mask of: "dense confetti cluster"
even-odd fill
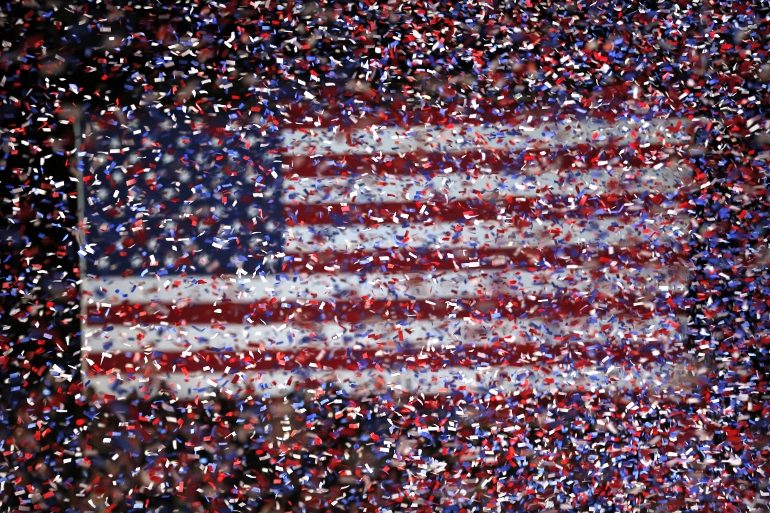
[[[0,304],[0,511],[624,511],[765,511],[770,505],[770,415],[768,202],[767,198],[770,5],[763,2],[436,2],[233,1],[229,2],[8,2],[1,10],[2,267]],[[480,246],[474,254],[412,251],[422,232],[412,226],[459,223],[437,237],[462,242],[467,221],[491,222],[507,214],[519,244],[536,232],[535,242],[510,255]],[[592,343],[580,347],[574,323],[565,331],[524,324],[547,308],[518,287],[551,287],[567,299],[548,303],[562,320],[591,307]],[[496,323],[497,330],[457,328],[438,336],[387,324],[379,331],[357,328],[358,324],[399,314],[412,317],[438,316]],[[568,170],[552,180],[570,199],[541,188],[550,179],[498,181],[473,171],[482,157],[493,166],[524,169],[556,163]],[[642,251],[614,252],[608,240],[571,253],[571,240],[600,232],[592,220],[612,215],[605,236],[646,241]],[[397,273],[422,276],[381,286],[384,296],[360,297],[364,282],[339,280],[333,272]],[[412,161],[393,150],[387,158],[359,156],[370,139],[385,145],[435,144],[435,152]],[[523,281],[550,257],[576,269],[599,261],[598,270],[550,275],[547,282]],[[383,235],[327,252],[345,236],[340,227],[354,222]],[[585,161],[607,169],[593,175],[603,197],[581,190],[576,169]],[[493,365],[539,369],[521,378],[474,378]],[[431,287],[452,282],[462,300],[434,302]],[[234,333],[233,324],[277,327],[252,347],[254,334]],[[310,371],[337,364],[347,379],[320,381]],[[656,325],[628,333],[616,310]],[[473,370],[469,382],[440,374],[447,363]],[[469,180],[435,185],[450,166],[464,171]],[[393,127],[438,126],[426,135],[402,137]],[[468,140],[440,138],[463,124],[474,128]],[[477,268],[481,286],[463,286],[459,274]],[[248,300],[256,286],[273,293],[262,304]],[[346,147],[327,168],[315,157]],[[566,218],[559,231],[537,232],[539,225]],[[516,204],[512,194],[529,189],[534,200]],[[627,270],[621,290],[607,275]],[[204,374],[206,386],[188,385],[194,373]],[[639,167],[654,169],[660,176],[627,173]],[[383,239],[394,240],[397,250],[379,251]],[[511,350],[514,329],[526,349]],[[622,210],[657,212],[659,221]],[[379,352],[355,345],[371,337]],[[139,387],[159,374],[161,387]],[[264,377],[278,365],[283,381]],[[582,293],[581,283],[594,285],[597,293]],[[338,346],[319,351],[317,341]],[[328,200],[348,193],[350,202]]]

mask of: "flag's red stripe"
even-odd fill
[[[614,266],[621,268],[654,265],[658,268],[669,267],[683,267],[688,256],[678,249],[667,246],[655,246],[646,243],[625,247],[611,246],[598,249],[587,249],[583,246],[571,245],[537,248],[516,247],[504,248],[461,248],[453,250],[451,259],[445,251],[433,250],[415,253],[406,248],[383,249],[378,251],[322,252],[310,254],[289,254],[284,256],[282,269],[283,273],[308,272],[327,272],[327,268],[339,272],[357,272],[378,271],[395,273],[465,269],[471,264],[477,269],[507,269],[520,268],[532,270],[551,268],[564,268],[569,265],[585,266],[594,265],[599,267]]]
[[[670,160],[671,149],[660,145],[641,146],[637,144],[627,145],[616,145],[609,143],[599,147],[583,144],[560,149],[551,146],[519,152],[488,150],[473,150],[460,154],[432,152],[410,152],[403,154],[379,155],[351,154],[327,156],[312,158],[308,156],[283,156],[283,163],[289,166],[283,173],[288,177],[348,176],[362,174],[423,174],[427,172],[437,172],[449,166],[455,171],[488,167],[492,173],[526,173],[528,169],[548,168],[550,172],[577,171],[583,169],[588,173],[601,162],[619,159],[623,168],[644,168]]]
[[[397,351],[380,351],[369,349],[328,349],[312,347],[282,351],[273,349],[263,351],[255,350],[246,352],[218,351],[196,351],[190,355],[177,352],[159,352],[111,353],[111,357],[103,358],[98,352],[87,355],[95,363],[90,367],[97,372],[104,373],[114,370],[125,372],[148,372],[154,375],[175,372],[211,372],[213,377],[224,372],[265,371],[281,370],[292,371],[299,369],[318,370],[357,370],[370,369],[391,371],[400,369],[437,370],[444,368],[482,368],[487,365],[491,366],[532,367],[544,370],[560,363],[568,364],[575,370],[596,365],[598,361],[603,365],[642,364],[655,361],[656,357],[652,352],[661,349],[654,344],[587,348],[581,344],[564,341],[551,346],[532,344],[491,343],[449,350],[438,348],[429,352],[422,348],[407,348]]]
[[[561,412],[567,414],[573,409],[582,407],[583,403],[598,405],[604,411],[624,411],[634,398],[637,415],[656,409],[674,413],[679,411],[684,400],[691,404],[703,404],[705,400],[701,394],[686,394],[679,388],[670,387],[671,392],[656,388],[650,389],[649,384],[640,382],[635,385],[632,394],[630,388],[603,387],[599,389],[583,385],[561,387],[556,391],[535,392],[531,386],[522,385],[513,396],[509,393],[492,394],[487,390],[475,390],[461,385],[447,389],[446,393],[416,393],[412,390],[384,389],[380,395],[343,395],[347,406],[360,406],[363,413],[376,404],[380,410],[399,414],[390,416],[395,425],[406,428],[415,424],[422,425],[439,411],[443,410],[455,412],[461,405],[466,419],[475,419],[482,426],[497,425],[521,414],[530,414],[539,408],[546,410],[556,405],[562,408]],[[207,415],[213,403],[223,407],[224,411],[240,411],[243,403],[241,398],[197,396],[193,399],[177,398],[173,403],[174,411],[182,414]],[[126,420],[134,425],[148,424],[157,420],[157,396],[153,397],[141,389],[144,383],[139,383],[139,395],[131,400]],[[298,376],[291,383],[292,388],[306,394],[316,394],[316,400],[337,398],[331,383],[327,382],[322,390],[320,380]],[[24,409],[40,416],[50,413],[51,409],[64,409],[67,396],[63,395],[36,402]],[[264,404],[272,410],[288,407],[283,396],[259,397],[258,405]],[[342,437],[359,435],[367,428],[365,423],[346,425],[341,432]],[[475,427],[461,425],[456,433],[463,441],[476,434]],[[97,393],[95,397],[106,402],[123,400],[110,393]],[[684,501],[671,501],[669,505],[682,509]],[[522,425],[512,425],[514,433],[526,430]],[[254,384],[249,380],[244,383],[244,391]],[[689,423],[695,428],[697,417]],[[710,513],[710,509],[703,509],[701,513]],[[78,383],[71,388],[83,386]]]
[[[385,202],[342,205],[341,203],[284,205],[284,218],[289,227],[300,224],[325,225],[363,224],[367,226],[384,222],[391,223],[395,215],[399,223],[407,223],[418,231],[420,226],[412,223],[452,221],[501,220],[501,227],[529,228],[537,219],[558,221],[567,218],[589,219],[617,215],[619,223],[627,222],[641,211],[650,214],[668,198],[662,194],[618,194],[586,195],[571,202],[565,197],[553,197],[547,193],[540,197],[524,197],[508,196],[494,202],[475,200],[451,202]],[[409,216],[403,219],[402,214]]]
[[[559,320],[588,315],[595,308],[600,314],[626,315],[633,314],[634,318],[642,319],[665,313],[681,313],[676,301],[659,303],[653,310],[646,306],[633,304],[643,302],[639,297],[601,296],[591,299],[579,296],[543,297],[523,300],[507,296],[484,297],[481,293],[476,300],[447,301],[439,299],[435,301],[424,300],[404,301],[373,299],[363,299],[352,301],[323,302],[312,300],[303,305],[283,303],[278,298],[268,299],[248,304],[220,302],[215,306],[210,304],[193,304],[182,306],[169,303],[146,303],[122,304],[104,307],[89,304],[87,312],[89,325],[157,325],[163,322],[173,326],[185,324],[210,324],[213,330],[224,329],[226,324],[261,323],[288,323],[299,327],[316,323],[339,321],[349,323],[369,321],[404,321],[426,319],[443,319],[473,317],[486,320],[496,311],[505,319],[539,318]]]
[[[409,126],[417,124],[429,124],[444,125],[452,123],[458,124],[503,123],[523,123],[531,116],[536,120],[545,115],[576,118],[588,116],[612,121],[621,116],[635,113],[630,109],[649,107],[648,103],[634,100],[629,86],[607,87],[578,104],[541,107],[535,104],[526,104],[509,97],[477,101],[450,102],[440,107],[425,107],[406,101],[404,97],[393,94],[385,95],[386,101],[377,91],[371,90],[355,92],[338,88],[323,88],[315,92],[315,99],[281,102],[279,106],[281,125],[292,128],[298,126],[313,128],[318,124],[323,127],[338,126],[350,123],[360,126],[394,124]],[[676,102],[669,97],[657,99],[656,105],[668,105],[675,107]],[[660,116],[666,116],[665,111],[661,109]],[[635,105],[623,103],[633,101]],[[476,113],[474,119],[469,116]]]

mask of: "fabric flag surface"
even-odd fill
[[[84,216],[88,234],[83,294],[83,368],[87,382],[99,393],[122,396],[134,391],[146,396],[164,386],[183,398],[208,393],[285,395],[295,389],[329,381],[355,394],[397,389],[412,393],[437,394],[453,390],[514,391],[530,387],[580,387],[667,386],[688,376],[682,345],[686,327],[683,311],[688,282],[683,247],[690,229],[685,200],[694,174],[682,157],[691,140],[690,122],[644,108],[609,118],[574,109],[515,111],[470,105],[416,111],[405,108],[359,115],[295,106],[284,113],[280,128],[271,132],[258,123],[232,125],[232,120],[207,118],[187,124],[168,118],[128,120],[91,127],[91,159],[83,164],[87,194]]]

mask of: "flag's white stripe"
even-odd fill
[[[531,227],[523,228],[508,225],[507,216],[500,215],[504,219],[487,221],[470,221],[464,224],[452,222],[437,222],[429,224],[415,223],[402,225],[383,224],[367,229],[357,224],[339,227],[326,225],[296,226],[286,229],[283,249],[288,253],[342,252],[409,247],[425,247],[445,249],[474,247],[478,249],[494,247],[529,247],[534,248],[564,244],[608,245],[625,244],[632,245],[654,241],[664,244],[669,244],[681,239],[688,233],[689,225],[687,219],[662,217],[649,219],[626,219],[604,218],[594,220],[536,221]]]
[[[359,372],[346,370],[293,372],[277,370],[269,372],[249,372],[238,375],[238,383],[232,384],[234,376],[208,372],[191,372],[187,378],[183,373],[155,374],[148,377],[138,376],[129,381],[125,374],[84,376],[84,381],[98,393],[124,397],[134,390],[142,395],[155,393],[163,383],[180,399],[209,396],[218,389],[227,394],[277,397],[288,395],[302,380],[314,379],[324,382],[332,382],[351,395],[384,392],[414,392],[427,394],[441,394],[457,390],[461,385],[472,391],[484,390],[493,393],[517,393],[528,387],[543,390],[563,391],[575,387],[584,387],[583,392],[598,392],[642,386],[667,390],[671,387],[684,386],[693,378],[693,371],[678,363],[669,362],[634,368],[621,368],[610,365],[573,369],[566,365],[562,368],[555,366],[539,371],[526,367],[489,366],[472,369],[453,367],[428,372],[424,369],[397,371],[364,369]],[[117,389],[111,388],[111,383],[117,383]]]
[[[361,204],[366,203],[420,201],[456,201],[483,198],[489,199],[500,196],[539,197],[549,194],[564,196],[578,196],[581,192],[593,195],[605,194],[644,193],[642,192],[669,194],[676,193],[691,182],[689,169],[680,167],[621,171],[598,170],[558,173],[549,172],[538,175],[505,175],[499,174],[472,176],[465,173],[443,173],[439,170],[433,170],[438,174],[432,178],[421,175],[361,175],[342,177],[298,178],[286,177],[283,182],[282,203],[290,205],[337,203]]]
[[[118,277],[99,280],[89,279],[84,282],[84,291],[89,296],[88,303],[104,309],[126,302],[130,304],[156,302],[168,304],[175,303],[182,309],[187,304],[210,304],[222,301],[249,303],[274,297],[282,301],[336,301],[361,298],[402,300],[429,299],[477,298],[483,295],[498,296],[517,293],[537,296],[543,294],[565,292],[581,292],[588,294],[597,291],[609,294],[629,292],[639,295],[662,292],[680,293],[684,290],[686,277],[679,274],[680,270],[673,268],[622,269],[600,273],[578,267],[573,269],[561,268],[538,271],[518,270],[482,270],[470,268],[463,270],[414,273],[370,273],[366,274],[311,272],[294,275],[269,275],[264,282],[259,278],[221,279],[214,282],[209,278],[205,284],[195,284],[195,277],[180,278],[178,287],[170,280],[141,279]],[[227,309],[228,302],[223,302],[220,308]]]
[[[176,326],[111,326],[85,325],[84,351],[100,365],[101,351],[109,354],[143,351],[151,349],[163,352],[195,352],[206,349],[235,351],[256,350],[262,348],[289,351],[308,347],[329,348],[354,347],[387,349],[402,345],[450,350],[463,345],[489,342],[496,336],[501,343],[529,343],[559,346],[563,343],[554,339],[560,337],[565,340],[577,337],[578,342],[597,343],[625,339],[635,343],[662,343],[661,351],[669,341],[681,339],[683,319],[673,315],[657,313],[645,321],[628,312],[599,311],[586,309],[581,316],[568,315],[562,319],[554,317],[538,318],[535,312],[531,318],[487,320],[480,322],[472,318],[417,319],[413,317],[400,320],[381,319],[359,323],[351,323],[344,320],[315,323],[303,326],[295,323],[268,324],[231,324],[218,328],[208,324]],[[647,303],[650,309],[654,309],[653,303]],[[661,329],[668,331],[669,335],[662,334]]]
[[[621,145],[637,142],[641,144],[686,144],[691,138],[685,128],[691,123],[685,119],[680,130],[674,131],[680,119],[659,119],[648,121],[620,120],[612,124],[593,119],[561,121],[541,124],[510,126],[496,125],[443,128],[421,125],[410,127],[373,127],[342,132],[337,128],[301,129],[288,129],[281,132],[285,155],[297,156],[304,155],[402,153],[417,151],[427,151],[455,153],[482,148],[492,150],[519,151],[541,147],[574,146],[581,144],[600,145],[612,140]]]

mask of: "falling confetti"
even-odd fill
[[[10,2],[3,11],[0,85],[4,248],[0,346],[0,486],[4,511],[726,511],[764,511],[770,498],[767,215],[767,61],[770,6],[763,2],[558,5],[548,2],[235,2],[140,4]]]

